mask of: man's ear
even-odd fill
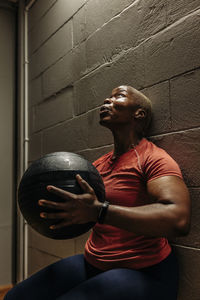
[[[138,108],[134,113],[133,115],[135,119],[139,119],[137,120],[144,119],[146,116],[146,111],[142,108]]]

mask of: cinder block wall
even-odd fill
[[[170,153],[180,165],[186,182],[191,192],[193,210],[191,232],[187,237],[172,240],[179,257],[181,274],[179,300],[198,300],[200,296],[200,278],[199,274],[200,264],[200,224],[199,220],[200,210],[199,198],[200,194],[200,173],[199,169],[200,161],[200,135],[199,118],[200,100],[200,4],[199,0],[164,0],[112,0],[37,0],[29,12],[29,91],[29,127],[30,137],[29,158],[30,162],[49,152],[58,151],[70,151],[79,153],[91,161],[112,148],[112,139],[110,133],[98,125],[98,108],[104,99],[115,86],[123,84],[129,84],[142,91],[151,98],[154,106],[154,117],[151,132],[151,138]],[[30,274],[46,265],[63,257],[82,252],[87,234],[73,240],[61,241],[56,241],[45,238],[29,229],[29,270]]]

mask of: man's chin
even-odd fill
[[[99,122],[100,125],[105,126],[106,126],[106,124],[110,123],[108,121],[104,119],[100,119]]]
[[[112,126],[111,122],[108,121],[110,120],[100,119],[99,122],[100,125],[110,129]]]

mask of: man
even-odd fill
[[[177,163],[163,150],[147,140],[144,135],[149,125],[151,117],[151,102],[146,96],[130,86],[119,86],[112,91],[110,97],[106,98],[100,109],[100,124],[111,130],[114,140],[114,149],[97,160],[94,164],[102,176],[106,191],[106,202],[102,204],[97,198],[92,188],[77,174],[77,180],[84,192],[80,195],[76,195],[52,186],[46,187],[49,191],[61,197],[65,201],[57,203],[41,199],[38,204],[45,208],[49,207],[59,211],[54,213],[41,213],[41,217],[45,219],[60,219],[59,223],[51,226],[52,230],[73,224],[80,224],[92,221],[97,222],[85,246],[85,254],[64,259],[42,270],[14,288],[5,299],[70,299],[88,300],[93,299],[154,300],[158,299],[175,300],[177,296],[178,280],[178,271],[175,257],[167,238],[188,233],[190,221],[190,202],[189,195]],[[27,290],[31,294],[27,297]]]

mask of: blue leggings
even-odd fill
[[[95,268],[86,262],[83,255],[77,255],[63,259],[43,269],[17,285],[7,293],[4,300],[91,300],[137,300],[177,300],[178,270],[176,259],[172,253],[165,260],[160,263],[150,267],[138,270],[123,268],[112,269],[108,271],[102,271]]]

